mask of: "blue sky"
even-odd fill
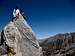
[[[35,32],[38,37],[36,38],[44,38],[49,36],[54,35],[58,33],[74,32],[75,32],[75,0],[0,0],[0,32],[4,26],[11,20],[12,16],[12,12],[15,7],[15,6],[19,6],[19,8],[21,8],[25,13],[26,16],[27,14],[27,20],[28,24],[32,27],[33,31]]]

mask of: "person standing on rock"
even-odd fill
[[[17,18],[20,14],[20,11],[18,7],[16,5],[16,7],[13,12],[13,16],[12,21],[15,19],[16,21],[16,16]]]
[[[24,16],[24,12],[16,6],[16,7],[13,12],[13,16],[12,21],[15,19],[15,21],[17,17],[21,14],[25,20],[26,18],[26,16]]]
[[[13,12],[13,17],[19,16],[20,12],[19,7],[18,9],[17,5]]]

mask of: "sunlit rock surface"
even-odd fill
[[[29,25],[27,23],[21,14],[18,14],[20,15],[12,20],[14,21],[11,21],[4,27],[3,32],[3,37],[2,37],[1,36],[1,32],[0,35],[0,41],[1,39],[1,38],[3,38],[5,43],[10,47],[13,47],[16,54],[13,56],[42,56],[42,49],[39,45],[38,40],[37,42],[36,36]],[[2,43],[1,47],[3,45],[4,46]],[[4,54],[3,52],[2,54]],[[6,49],[5,48],[5,50],[6,50]],[[5,55],[6,55],[6,54],[5,53]]]

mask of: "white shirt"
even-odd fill
[[[16,15],[17,15],[21,12],[20,11],[18,8],[16,11]]]
[[[13,12],[13,17],[16,17],[20,12],[20,10],[18,9],[16,10],[15,8]]]

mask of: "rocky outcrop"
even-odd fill
[[[14,17],[12,21],[9,22],[4,28],[2,32],[2,35],[0,35],[1,38],[0,39],[1,39],[0,41],[2,40],[2,37],[4,40],[3,40],[3,43],[0,45],[0,48],[2,51],[1,52],[3,51],[4,52],[3,49],[6,50],[6,52],[5,53],[0,53],[3,54],[7,56],[7,53],[8,51],[7,51],[7,46],[12,47],[14,49],[14,51],[16,54],[14,56],[41,56],[42,55],[42,52],[41,52],[42,51],[42,48],[39,46],[39,44],[36,38],[36,36],[29,25],[27,23],[21,14],[20,12],[19,15],[17,17]],[[3,46],[4,48],[2,49],[2,47],[1,46]],[[4,43],[4,44],[3,44]],[[5,48],[6,47],[6,48]]]
[[[63,34],[58,34],[54,36],[48,38],[44,40],[39,42],[41,47],[42,47],[43,51],[43,55],[46,56],[67,56],[67,55],[71,56],[75,56],[75,32],[71,33],[67,33]]]

